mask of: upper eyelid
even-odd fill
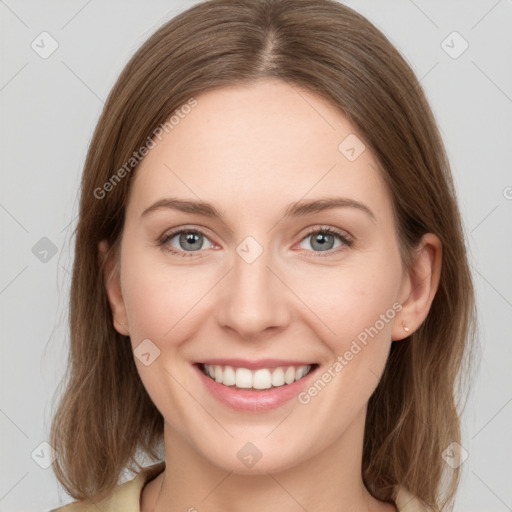
[[[166,240],[171,239],[183,232],[197,232],[207,237],[210,241],[210,237],[208,234],[206,229],[202,227],[181,227],[169,230],[163,233],[161,237],[158,238],[161,240]]]

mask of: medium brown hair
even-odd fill
[[[403,263],[410,268],[414,248],[425,233],[435,233],[443,244],[443,260],[439,287],[425,322],[407,339],[393,343],[382,379],[369,401],[363,448],[362,477],[370,493],[380,500],[393,502],[393,486],[402,485],[436,511],[451,509],[460,477],[460,468],[450,469],[441,456],[451,442],[461,442],[459,399],[467,383],[475,346],[474,294],[456,196],[446,153],[433,115],[414,72],[384,35],[366,19],[348,7],[331,0],[210,0],[196,5],[167,22],[148,39],[126,65],[108,97],[91,141],[83,172],[70,301],[70,349],[65,388],[52,422],[50,440],[59,455],[52,466],[58,479],[72,497],[83,500],[108,494],[116,485],[122,471],[134,464],[140,469],[136,456],[141,451],[154,459],[163,434],[163,418],[148,395],[137,372],[129,339],[115,331],[105,288],[102,262],[98,256],[98,243],[105,238],[115,256],[123,229],[126,201],[135,169],[111,185],[102,199],[94,192],[103,187],[168,117],[193,96],[220,86],[250,84],[260,79],[275,78],[320,95],[346,115],[375,156],[391,195]]]

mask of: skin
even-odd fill
[[[135,358],[142,382],[164,418],[165,472],[144,486],[141,498],[141,512],[172,510],[247,511],[394,511],[396,506],[376,500],[367,492],[361,477],[362,446],[367,403],[382,374],[391,346],[418,328],[427,315],[439,281],[441,245],[436,236],[427,233],[417,248],[414,268],[408,273],[400,259],[390,196],[369,147],[354,161],[349,161],[337,148],[346,135],[358,133],[345,116],[322,97],[278,81],[267,79],[248,86],[233,86],[207,91],[196,97],[198,105],[147,155],[138,168],[130,191],[119,257],[107,264],[107,290],[116,330],[130,337],[134,349],[147,338],[160,349],[160,355],[148,367]],[[204,386],[190,364],[207,358],[237,357],[247,359],[275,358],[317,362],[320,376],[349,348],[352,341],[397,302],[403,307],[306,406],[295,399],[270,412],[238,412],[218,402]],[[293,218],[282,218],[286,207],[297,200],[336,196],[354,199],[368,205],[376,219],[353,207],[336,208]],[[169,196],[212,202],[224,216],[221,220],[162,207],[141,218],[142,212],[157,201]],[[207,237],[198,252],[180,242],[179,234],[165,243],[178,251],[192,253],[190,258],[168,253],[157,241],[166,233],[181,227],[202,229]],[[328,252],[314,244],[316,234],[305,237],[310,227],[338,229],[355,242],[349,247],[335,237],[328,240]],[[248,235],[253,236],[264,252],[249,265],[235,250]],[[243,466],[236,454],[247,442],[253,443],[263,456],[251,469]],[[103,255],[108,247],[103,241],[98,248]]]

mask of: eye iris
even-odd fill
[[[333,235],[319,232],[313,238],[312,247],[321,251],[329,250],[333,247],[334,239]],[[326,238],[330,238],[330,245],[328,240],[326,242]],[[317,246],[314,245],[318,243],[318,244],[321,244]]]
[[[180,236],[180,246],[184,249],[188,249],[193,251],[201,249],[202,243],[202,236],[200,233],[190,232],[183,232]],[[184,244],[194,244],[194,243],[198,246],[194,247],[188,247]],[[197,244],[198,240],[201,243]]]

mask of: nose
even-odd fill
[[[253,262],[241,252],[234,255],[233,268],[223,280],[221,296],[216,309],[217,320],[222,327],[236,331],[241,338],[254,340],[271,332],[279,332],[289,324],[291,315],[289,298],[293,295],[276,272],[269,251],[263,251]]]

